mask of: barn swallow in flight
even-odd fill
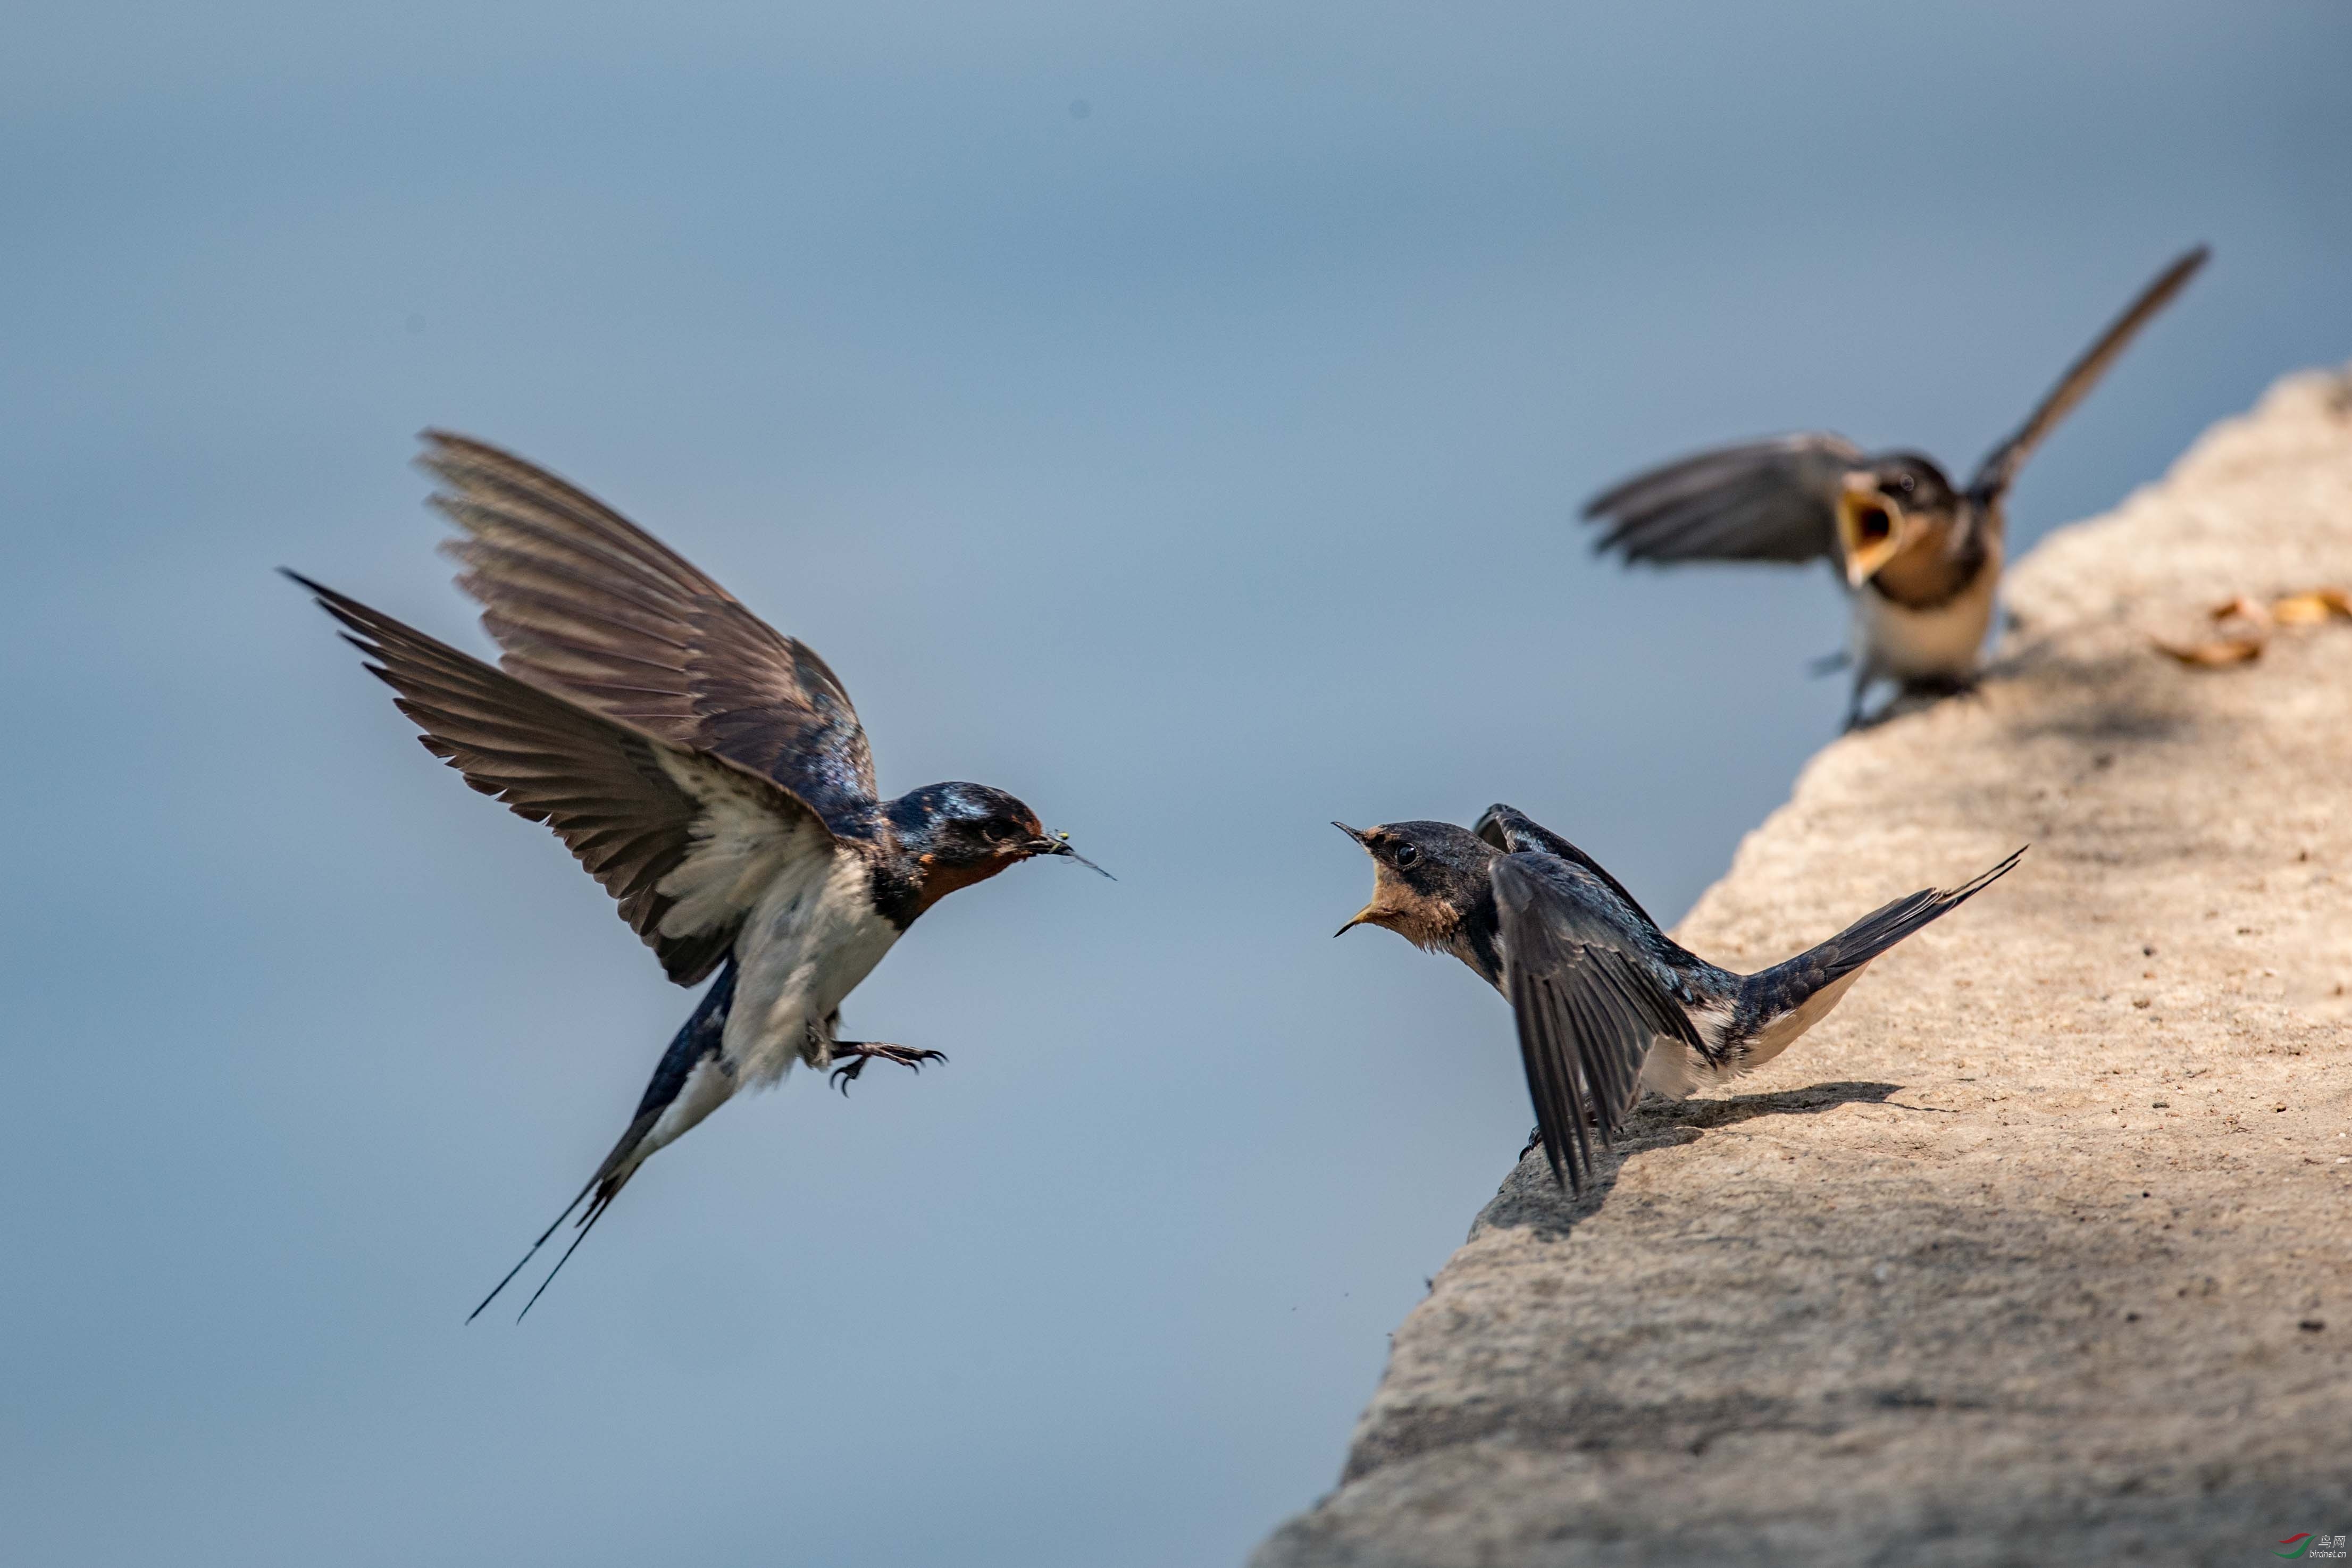
[[[1771,1060],[1830,1012],[1874,958],[1974,895],[2017,864],[2022,849],[1975,879],[1951,890],[1927,889],[1891,902],[1801,955],[1749,976],[1719,968],[1675,944],[1613,876],[1580,849],[1507,806],[1496,804],[1470,831],[1443,821],[1401,821],[1360,831],[1337,822],[1374,861],[1373,898],[1335,935],[1364,924],[1383,925],[1425,950],[1453,954],[1510,1001],[1541,1141],[1556,1179],[1579,1193],[1594,1171],[1588,1124],[1611,1141],[1644,1090],[1676,1099],[1735,1078]]]
[[[1825,662],[1824,669],[1850,660],[1854,678],[1846,727],[1861,724],[1864,694],[1876,679],[1895,682],[1900,695],[1936,696],[1969,690],[1974,684],[2003,559],[2005,495],[2034,447],[2092,389],[2137,333],[2180,290],[2208,258],[2201,246],[2181,256],[2153,281],[2070,368],[2020,428],[1988,455],[1964,489],[1957,489],[1932,458],[1906,449],[1867,455],[1838,434],[1805,433],[1706,451],[1634,476],[1588,501],[1582,516],[1608,526],[1595,549],[1619,551],[1628,560],[1828,560],[1840,570],[1853,601],[1848,653]]]
[[[538,1289],[541,1292],[644,1162],[740,1091],[774,1084],[799,1061],[845,1084],[877,1058],[918,1069],[940,1051],[837,1038],[841,1004],[917,918],[942,897],[1035,856],[1063,856],[1092,867],[1013,795],[980,784],[948,781],[879,800],[867,738],[841,682],[812,648],[771,628],[688,561],[593,497],[510,454],[460,435],[428,431],[420,464],[441,483],[431,501],[461,532],[444,545],[504,658],[494,667],[340,593],[289,572],[344,628],[432,752],[522,818],[545,822],[618,904],[620,914],[682,987],[718,975],[660,1061],[625,1132],[580,1193],[472,1315],[478,1316],[576,1209],[579,1233]]]

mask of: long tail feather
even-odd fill
[[[1825,971],[1825,977],[1832,980],[1862,966],[1964,903],[2014,868],[2026,851],[2023,847],[1977,877],[1952,889],[1928,889],[1895,901],[1864,917],[1791,963],[1813,962]]]
[[[1959,906],[2014,868],[2027,851],[2022,847],[1984,873],[1951,889],[1927,889],[1895,900],[1860,918],[1837,935],[1790,959],[1748,977],[1743,983],[1746,1011],[1768,1019],[1798,1008],[1816,992],[1848,977],[1913,934]]]
[[[582,1189],[533,1243],[528,1250],[467,1316],[465,1322],[471,1323],[498,1297],[595,1188],[604,1173],[600,1170]]]
[[[595,1200],[581,1218],[578,1232],[518,1314],[516,1321],[519,1324],[531,1309],[606,1210],[627,1177],[622,1176],[599,1192]]]
[[[541,1235],[523,1257],[465,1320],[470,1323],[497,1298],[593,1192],[593,1200],[579,1222],[581,1230],[530,1299],[534,1302],[595,1222],[642,1163],[642,1156],[632,1164],[631,1157],[642,1145],[659,1113],[641,1111],[588,1182]]]
[[[653,1148],[646,1144],[662,1116],[686,1089],[698,1066],[718,1054],[733,998],[736,967],[731,956],[671,1043],[646,1088],[630,1124],[589,1180],[520,1260],[468,1315],[471,1322],[508,1287],[584,1200],[593,1199],[579,1221],[580,1234],[572,1239],[518,1316],[517,1322],[527,1313]]]

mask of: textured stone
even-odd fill
[[[1916,885],[1956,883],[2030,841],[2019,872],[1878,962],[1828,1022],[1735,1092],[1638,1114],[1633,1135],[1581,1202],[1557,1194],[1537,1155],[1521,1162],[1402,1328],[1336,1491],[1260,1548],[1254,1568],[1437,1568],[1708,1562],[1823,1564],[2249,1562],[2294,1531],[2352,1531],[2352,623],[2283,631],[2254,664],[2190,671],[2152,652],[2149,632],[2188,635],[2203,608],[2229,597],[2352,581],[2352,379],[2315,373],[2289,379],[2111,514],[2056,533],[2011,573],[2012,624],[1983,689],[1829,746],[1681,926],[1684,942],[1738,968],[1762,967]]]

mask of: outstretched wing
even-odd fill
[[[867,739],[843,685],[814,650],[770,627],[691,564],[595,498],[520,457],[462,435],[430,430],[420,464],[442,482],[431,502],[464,532],[443,547],[463,568],[457,583],[483,605],[482,623],[501,647],[507,671],[677,747],[719,756],[778,781],[844,836],[860,833],[877,787]]]
[[[751,903],[789,863],[803,857],[834,852],[835,840],[816,815],[777,783],[724,758],[688,750],[488,665],[340,593],[289,571],[347,630],[346,636],[369,660],[368,669],[396,692],[396,706],[420,727],[422,744],[459,770],[468,784],[527,819],[548,823],[591,874],[618,901],[621,915],[655,951],[671,979],[684,986],[701,980],[725,956]]]
[[[1495,803],[1483,813],[1473,829],[1475,835],[1507,854],[1532,850],[1549,853],[1585,869],[1606,884],[1632,911],[1654,928],[1658,924],[1613,875],[1579,847],[1507,804]]]
[[[1652,1047],[1662,1039],[1696,1047],[1696,1031],[1643,955],[1631,946],[1621,926],[1560,862],[1538,852],[1498,857],[1491,868],[1504,953],[1505,993],[1511,1003],[1542,1142],[1555,1176],[1578,1192],[1594,1172],[1587,1114],[1605,1142],[1613,1137],[1638,1095],[1641,1069]]]
[[[1969,485],[1969,494],[1982,501],[2002,496],[2035,447],[2099,381],[2147,322],[2170,301],[2210,257],[2209,248],[2200,245],[2179,257],[2146,288],[2064,373],[2019,430],[1988,455]]]
[[[1838,558],[1834,509],[1843,475],[1864,462],[1862,451],[1841,436],[1826,433],[1806,433],[1706,451],[1636,475],[1586,502],[1583,517],[1609,525],[1595,550],[1618,550],[1629,560],[1738,559],[1796,562]]]

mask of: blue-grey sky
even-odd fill
[[[2285,369],[2352,355],[2352,12],[2333,1],[2192,5],[902,5],[32,4],[13,7],[0,55],[0,503],[10,570],[0,638],[10,889],[0,941],[9,1126],[0,1157],[0,1559],[68,1565],[1189,1564],[1223,1563],[1328,1485],[1399,1319],[1517,1152],[1530,1119],[1499,999],[1381,932],[1328,936],[1369,885],[1362,856],[1325,824],[1523,807],[1597,852],[1662,914],[1685,907],[1835,724],[1842,690],[1802,673],[1840,634],[1827,573],[1624,574],[1586,555],[1573,504],[1621,471],[1705,442],[1812,424],[1972,463],[2147,276],[2200,238],[2216,262],[2027,470],[2012,514],[2022,536],[2111,504]],[[850,1031],[950,1051],[920,1078],[877,1068],[846,1103],[804,1075],[727,1110],[650,1166],[527,1324],[459,1320],[599,1158],[688,1006],[551,838],[469,792],[426,754],[320,615],[268,569],[286,562],[476,648],[407,457],[428,423],[509,444],[614,500],[832,661],[864,712],[887,789],[962,777],[1014,789],[1122,879],[1036,864],[941,904],[849,1002]],[[1972,867],[1886,866],[1889,894]]]

